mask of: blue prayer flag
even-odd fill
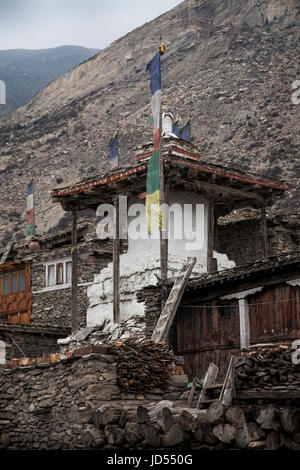
[[[118,135],[116,134],[114,138],[110,140],[110,157],[109,155],[110,166],[111,170],[118,168],[119,163],[118,160]]]

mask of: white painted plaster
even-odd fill
[[[147,233],[147,224],[144,201],[137,199],[127,201],[130,208],[133,203],[137,203],[142,216],[137,224],[137,214],[129,211],[128,224],[128,250],[126,254],[120,255],[120,313],[121,321],[128,319],[135,315],[144,316],[144,304],[136,302],[136,292],[148,286],[156,286],[160,277],[160,248],[159,233],[154,234],[156,239],[150,238]],[[181,220],[176,219],[176,224],[173,223],[173,214],[170,218],[170,236],[168,246],[168,277],[173,278],[178,274],[188,257],[196,257],[197,259],[191,278],[207,272],[208,218],[207,204],[199,196],[183,192],[181,193],[168,193],[168,203],[170,207],[176,203],[183,209],[183,204],[199,204],[198,210],[198,220],[196,216],[196,208],[185,212],[185,217]],[[101,324],[105,318],[113,320],[113,266],[111,262],[106,268],[102,269],[100,273],[94,276],[94,282],[87,290],[89,305],[87,313],[87,326],[95,326]],[[214,252],[214,256],[218,261],[218,270],[235,267],[235,263],[228,260],[227,255]],[[138,239],[136,235],[140,231],[144,231],[144,239]],[[182,232],[182,238],[177,240],[175,235]]]

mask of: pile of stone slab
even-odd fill
[[[60,339],[59,338],[58,343],[64,353],[71,349],[77,348],[81,346],[83,347],[88,344],[99,345],[103,345],[119,339],[126,339],[133,336],[135,339],[140,340],[145,337],[144,330],[144,321],[142,316],[135,316],[123,321],[119,324],[116,324],[107,319],[106,319],[100,324],[96,326],[83,328],[74,334],[66,338]]]

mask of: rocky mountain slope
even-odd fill
[[[0,170],[1,236],[7,236],[11,229],[19,230],[24,227],[26,189],[31,176],[35,176],[36,192],[37,227],[39,232],[46,231],[57,224],[64,215],[63,211],[51,202],[50,195],[51,190],[99,173],[108,168],[109,140],[118,127],[121,165],[134,161],[134,147],[149,140],[152,134],[149,81],[146,65],[157,49],[161,34],[167,46],[167,53],[162,57],[163,91],[172,110],[180,115],[182,125],[187,118],[191,117],[193,142],[199,147],[205,160],[254,172],[278,177],[289,183],[291,188],[284,201],[277,205],[277,210],[290,210],[300,206],[299,123],[300,106],[292,103],[292,84],[300,75],[299,67],[300,5],[298,0],[185,0],[174,9],[121,38],[83,64],[47,86],[30,103],[13,114],[10,120],[0,122]]]
[[[31,50],[20,49],[14,50],[0,50],[0,80],[4,81],[6,85],[6,105],[0,105],[0,117],[4,116],[29,102],[37,93],[54,80],[68,72],[73,68],[88,59],[99,51],[98,49],[90,49],[78,46],[63,46],[55,48]]]

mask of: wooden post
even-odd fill
[[[261,223],[262,243],[262,254],[264,258],[267,258],[268,256],[268,240],[267,227],[266,208],[265,203],[261,209]]]
[[[213,256],[214,246],[214,234],[215,224],[214,209],[214,205],[213,200],[210,200],[208,206],[208,228],[207,235],[208,239],[207,244],[207,272],[211,274],[214,270]]]
[[[240,344],[241,350],[249,350],[250,348],[250,328],[249,311],[249,307],[248,302],[246,298],[242,298],[244,299],[239,299],[239,307],[240,329]]]
[[[117,196],[114,201],[115,215],[115,222],[114,226],[115,230],[114,232],[113,247],[113,319],[114,323],[119,323],[120,319],[120,248],[119,225],[119,200]]]
[[[161,290],[161,302],[162,310],[167,300],[168,294],[167,286],[168,270],[168,219],[167,215],[163,213],[163,226],[160,231],[160,254],[161,276],[162,285]],[[162,113],[160,109],[160,130],[159,153],[159,161],[160,183],[160,207],[166,202],[165,191],[164,171],[164,167],[162,151]]]
[[[71,249],[72,255],[72,333],[75,333],[78,329],[78,259],[77,236],[77,213],[75,209],[72,212],[72,251]]]

